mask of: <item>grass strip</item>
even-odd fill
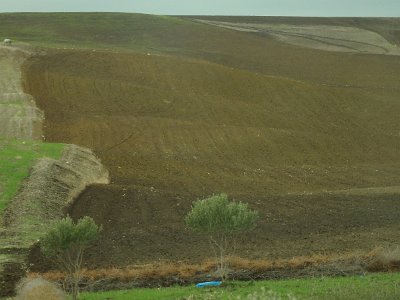
[[[83,293],[81,299],[84,300],[99,300],[158,299],[356,299],[400,299],[400,273],[389,273],[387,274],[376,274],[364,276],[340,277],[329,277],[305,279],[299,279],[268,281],[234,282],[230,282],[221,288],[205,289],[200,289],[193,286],[187,287],[175,287],[151,289],[141,288],[129,290],[114,291],[91,293]]]
[[[40,158],[47,157],[57,159],[61,157],[64,146],[63,144],[44,143],[32,141],[8,140],[0,140],[0,216],[8,204],[8,203],[16,194],[21,185],[22,181],[28,176],[30,169],[36,160]]]

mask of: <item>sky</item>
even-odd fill
[[[243,15],[292,16],[351,16],[400,17],[400,0],[86,0],[0,0],[0,12],[63,12],[67,11],[74,12],[80,11],[113,12],[130,12],[167,15]]]

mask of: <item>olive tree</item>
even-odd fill
[[[67,278],[67,283],[69,286],[73,300],[78,299],[79,293],[79,283],[81,279],[81,269],[84,251],[92,241],[97,239],[102,228],[95,224],[94,220],[87,216],[80,219],[75,223],[73,221],[68,215],[67,217],[57,221],[52,225],[44,237],[41,239],[40,244],[41,250],[44,255],[50,259],[62,270],[66,272]]]
[[[227,266],[226,259],[228,248],[232,244],[234,236],[238,233],[254,228],[258,217],[258,212],[248,208],[248,204],[240,202],[229,202],[227,194],[214,195],[206,199],[198,200],[193,203],[192,208],[185,219],[186,225],[197,232],[207,235],[214,249],[217,249],[216,253],[219,264],[219,269],[223,278],[226,279],[227,275]]]

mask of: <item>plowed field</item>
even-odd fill
[[[367,249],[397,240],[400,213],[399,188],[386,188],[400,185],[399,154],[400,145],[398,116],[400,105],[396,88],[368,89],[330,87],[236,69],[204,61],[163,56],[85,51],[53,52],[31,59],[24,67],[25,90],[34,96],[37,104],[45,113],[45,134],[48,141],[72,143],[92,148],[110,171],[111,185],[93,185],[81,195],[70,212],[75,217],[90,215],[105,228],[99,243],[89,251],[88,262],[91,267],[117,265],[166,259],[176,260],[209,257],[208,245],[184,228],[183,219],[194,199],[225,191],[234,198],[248,203],[260,212],[261,219],[257,228],[248,238],[249,242],[239,244],[238,253],[247,257],[288,257],[319,252],[338,252],[357,249]],[[380,65],[377,57],[372,65]],[[338,58],[338,68],[344,67]]]

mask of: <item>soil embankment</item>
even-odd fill
[[[23,50],[16,47],[10,47],[0,46],[0,67],[1,71],[0,84],[0,138],[24,139],[29,140],[42,140],[42,129],[43,113],[36,106],[32,96],[23,92],[22,89],[20,70],[23,63],[32,53],[26,50]]]
[[[109,182],[108,172],[90,150],[74,145],[65,145],[62,157],[58,160],[46,158],[38,160],[32,168],[31,173],[25,180],[16,196],[11,201],[5,211],[1,216],[0,233],[0,297],[13,293],[14,284],[23,276],[29,266],[27,260],[30,249],[47,229],[50,222],[63,216],[76,197],[90,184],[105,184]],[[43,114],[35,105],[33,97],[22,92],[20,69],[22,63],[31,53],[12,47],[0,47],[0,63],[3,75],[0,79],[0,139],[42,140],[42,126]]]
[[[91,151],[74,145],[67,145],[60,160],[46,159],[41,159],[33,167],[30,175],[25,181],[18,194],[12,201],[6,210],[3,217],[3,225],[0,237],[1,246],[0,253],[0,272],[2,272],[0,279],[3,283],[2,293],[6,294],[12,292],[13,285],[27,269],[27,259],[30,249],[47,229],[51,222],[64,216],[67,208],[71,205],[74,199],[90,184],[107,184],[109,180],[107,171]]]

